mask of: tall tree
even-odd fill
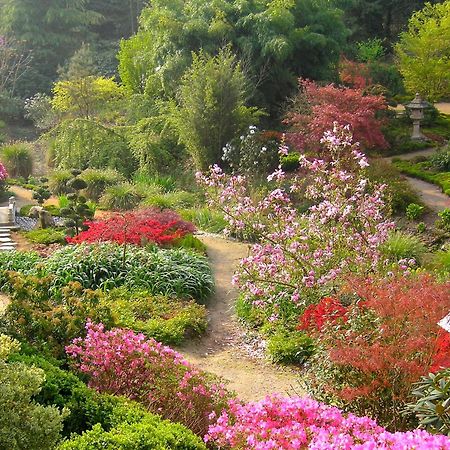
[[[22,77],[21,82],[17,87],[18,92],[23,95],[29,95],[39,91],[48,92],[55,77],[58,65],[62,65],[68,57],[72,56],[79,47],[81,42],[90,39],[89,27],[102,19],[100,14],[87,9],[87,0],[0,0],[0,34],[4,34],[22,43],[25,49],[31,51],[32,59],[29,71]]]
[[[150,82],[159,84],[159,93],[171,97],[176,91],[182,75],[192,62],[191,54],[201,49],[210,54],[216,54],[225,44],[229,44],[242,62],[243,69],[251,79],[254,89],[252,101],[274,113],[287,96],[295,90],[297,76],[319,79],[333,79],[334,69],[347,35],[340,10],[331,5],[328,0],[175,0],[168,2],[164,0],[154,0],[142,12],[139,33],[131,39],[138,45],[122,44],[120,73],[124,81],[133,80],[129,87],[154,93],[154,88],[149,86],[141,77],[146,75]]]
[[[429,3],[422,10],[415,13],[410,19],[408,30],[401,35],[401,39],[395,48],[398,59],[399,68],[405,80],[405,85],[411,93],[419,92],[430,100],[434,101],[450,96],[450,0],[446,0],[444,3],[433,5]]]

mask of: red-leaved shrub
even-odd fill
[[[330,84],[326,86],[321,86],[312,81],[299,79],[300,91],[295,100],[293,108],[288,112],[285,121],[290,127],[290,131],[287,136],[289,143],[299,149],[317,149],[325,132],[331,128],[335,122],[343,126],[350,125],[355,141],[359,142],[364,149],[375,148],[382,149],[387,148],[388,144],[381,130],[384,121],[378,117],[378,113],[387,109],[387,105],[383,96],[373,95],[365,95],[362,88],[355,88],[341,87]]]
[[[329,323],[333,324],[340,320],[346,321],[346,316],[347,310],[338,299],[330,297],[325,297],[317,304],[312,304],[308,306],[300,318],[300,323],[297,329],[304,331],[321,331],[324,326]]]
[[[144,245],[150,243],[155,243],[159,245],[167,245],[189,233],[195,232],[195,228],[191,223],[184,221],[173,211],[168,210],[162,211],[150,209],[143,210],[121,214],[115,214],[102,220],[85,222],[89,229],[74,237],[67,239],[69,243],[76,244],[85,242],[90,243],[105,241],[116,242],[120,244],[128,243],[138,245]]]
[[[324,389],[347,403],[349,408],[361,414],[369,413],[386,426],[395,425],[396,429],[403,427],[405,419],[400,413],[404,405],[409,399],[412,384],[432,369],[448,363],[448,356],[444,354],[448,346],[446,339],[441,338],[440,328],[437,323],[450,311],[450,283],[439,283],[427,273],[413,277],[399,276],[388,280],[354,279],[349,282],[345,289],[345,294],[356,295],[361,300],[348,308],[345,321],[336,322],[334,326],[326,326],[317,335],[333,369],[327,374],[323,373],[327,380]],[[320,369],[312,374],[320,379],[321,374]],[[323,363],[319,361],[318,365],[323,367]]]

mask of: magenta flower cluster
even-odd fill
[[[335,124],[334,130],[325,134],[322,142],[327,150],[327,159],[311,159],[301,156],[300,163],[303,171],[289,180],[280,168],[267,178],[274,184],[274,189],[263,198],[255,199],[251,196],[245,177],[238,175],[229,177],[217,166],[213,166],[208,175],[197,173],[197,179],[206,189],[210,204],[222,210],[230,226],[229,231],[254,236],[257,242],[252,248],[250,256],[242,260],[234,281],[256,305],[276,304],[283,300],[291,301],[297,304],[306,303],[305,290],[312,288],[322,289],[333,284],[342,274],[358,272],[365,274],[377,269],[383,263],[379,248],[394,227],[394,223],[385,219],[384,185],[371,185],[364,172],[368,164],[367,158],[359,150],[358,144],[353,143],[350,129]],[[299,213],[292,198],[299,193],[303,193],[312,205],[305,213]]]
[[[5,181],[8,176],[7,170],[6,169],[2,163],[0,161],[0,181]]]
[[[322,450],[450,450],[450,438],[442,435],[432,435],[422,430],[407,432],[390,433],[367,417],[358,417],[351,414],[345,415],[339,409],[325,405],[308,398],[293,397],[287,398],[272,396],[258,402],[243,404],[236,401],[230,401],[229,410],[223,412],[209,429],[205,441],[221,449],[270,450],[301,450],[305,449]]]
[[[146,338],[143,334],[124,329],[105,330],[103,325],[87,322],[87,337],[75,339],[72,344],[66,347],[66,352],[76,363],[78,369],[89,376],[89,386],[99,391],[124,396],[143,403],[151,411],[174,421],[183,423],[200,435],[204,435],[210,422],[209,417],[212,412],[219,413],[226,406],[229,396],[223,384],[215,382],[211,377],[190,365],[181,354],[153,339]]]

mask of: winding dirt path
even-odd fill
[[[216,287],[215,294],[208,304],[209,326],[208,332],[203,338],[185,343],[179,350],[183,353],[187,360],[201,368],[224,378],[229,382],[228,387],[236,392],[241,399],[248,401],[259,400],[272,393],[289,394],[301,394],[301,389],[297,383],[301,373],[300,369],[280,367],[260,359],[251,357],[245,349],[245,344],[243,336],[245,334],[234,313],[234,303],[238,293],[232,286],[231,280],[239,259],[248,255],[248,246],[244,244],[226,240],[219,237],[201,236],[201,240],[206,244],[208,256],[215,275]]]
[[[450,208],[450,197],[443,193],[439,187],[435,185],[416,178],[403,175],[408,182],[418,194],[424,204],[428,206],[435,213],[440,211],[446,208]],[[409,153],[397,155],[385,158],[387,161],[391,162],[395,157],[403,160],[411,160],[419,156],[424,157],[428,157],[435,153],[437,149],[432,148]]]

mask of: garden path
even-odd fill
[[[236,392],[239,397],[247,401],[259,400],[272,393],[289,394],[300,394],[302,390],[298,382],[301,374],[300,369],[276,366],[262,359],[252,355],[252,348],[258,347],[258,342],[249,342],[245,331],[239,323],[234,311],[234,306],[238,291],[232,287],[231,280],[239,260],[248,254],[248,245],[209,235],[199,237],[205,243],[215,277],[216,291],[208,306],[209,326],[207,334],[201,339],[189,341],[179,349],[188,360],[200,368],[220,376],[229,381],[228,387]]]
[[[446,208],[450,208],[450,199],[447,195],[443,193],[439,187],[427,182],[412,177],[404,176],[412,187],[419,195],[424,204],[428,206],[433,212],[438,212]],[[407,160],[411,160],[419,156],[423,156],[427,157],[433,154],[436,150],[435,148],[431,148],[410,153],[397,155],[385,158],[387,160],[391,162],[393,158],[397,158]]]

